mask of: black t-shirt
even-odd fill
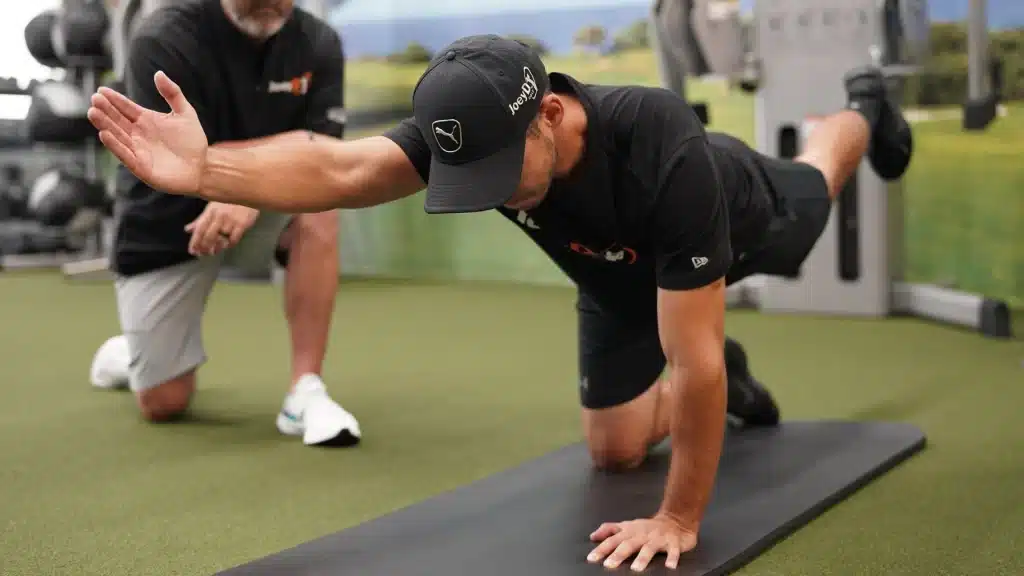
[[[176,82],[195,109],[211,144],[262,137],[288,131],[307,129],[341,138],[344,126],[343,93],[344,61],[340,37],[329,25],[298,8],[277,35],[264,43],[254,42],[235,27],[224,13],[220,0],[187,0],[170,4],[151,14],[136,31],[128,51],[125,75],[126,95],[145,107],[165,112],[170,109],[157,91],[152,77],[160,69]],[[176,264],[192,258],[187,252],[189,237],[183,227],[201,213],[207,203],[200,199],[168,195],[150,188],[121,166],[118,173],[117,227],[113,252],[113,270],[126,276]]]
[[[574,95],[584,106],[588,119],[585,154],[569,178],[555,180],[545,200],[532,211],[497,210],[523,230],[598,306],[609,311],[644,315],[656,312],[655,287],[683,291],[705,286],[725,276],[733,262],[733,254],[753,248],[768,228],[772,215],[772,200],[753,184],[749,165],[730,151],[713,146],[694,111],[680,97],[660,88],[585,85],[564,74],[550,73],[552,91]],[[426,183],[429,176],[430,153],[421,133],[410,119],[384,134],[402,148]]]

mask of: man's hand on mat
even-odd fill
[[[673,519],[661,515],[654,518],[604,524],[591,534],[591,541],[602,542],[588,556],[588,561],[592,563],[604,561],[604,567],[611,569],[617,568],[635,553],[636,557],[631,566],[633,571],[644,571],[657,553],[666,553],[666,568],[676,569],[681,555],[693,549],[697,542],[697,536],[695,532],[685,528]]]
[[[169,193],[194,195],[198,193],[208,142],[196,112],[177,85],[161,71],[154,76],[156,88],[169,105],[171,111],[165,114],[144,108],[120,93],[107,87],[102,87],[92,96],[88,119],[99,131],[100,140],[132,173],[155,189]]]
[[[259,216],[259,211],[251,207],[213,202],[209,202],[201,215],[185,227],[185,231],[192,234],[189,246],[189,253],[195,256],[213,255],[223,251],[237,244]]]

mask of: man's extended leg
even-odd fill
[[[359,442],[361,434],[357,420],[335,402],[328,399],[321,376],[328,345],[330,328],[339,281],[340,261],[338,242],[338,212],[315,213],[296,216],[282,236],[281,247],[287,250],[287,268],[284,291],[284,306],[291,338],[292,356],[292,388],[278,417],[278,429],[285,434],[303,434],[306,444],[348,446]]]
[[[730,271],[727,280],[731,284],[753,274],[788,275],[796,274],[827,224],[833,202],[856,172],[866,155],[879,176],[887,180],[896,179],[904,173],[911,159],[912,139],[909,126],[897,106],[887,96],[883,78],[877,69],[854,70],[847,76],[848,108],[819,120],[809,135],[801,153],[793,162],[765,157],[735,138],[721,134],[708,134],[714,145],[733,151],[735,157],[747,159],[755,185],[764,187],[761,193],[780,200],[780,212],[771,226],[763,245],[742,255]],[[753,409],[745,419],[748,423],[769,424],[778,421],[778,414],[744,398],[770,398],[766,390],[751,375],[742,346],[730,341],[725,348],[730,383],[729,392],[730,413],[746,414],[745,405]]]
[[[829,116],[818,123],[808,137],[802,152],[794,161],[811,165],[819,170],[826,180],[830,199],[834,200],[857,170],[866,155],[876,173],[885,180],[893,180],[902,176],[909,164],[912,154],[912,134],[909,126],[896,104],[887,96],[884,78],[877,68],[865,68],[852,71],[847,75],[848,109]]]

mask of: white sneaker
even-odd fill
[[[131,358],[127,340],[124,335],[119,335],[110,338],[103,343],[96,352],[90,368],[90,382],[95,387],[105,389],[123,389],[129,387]]]
[[[312,446],[351,446],[359,443],[361,436],[360,427],[355,417],[330,398],[320,377],[312,374],[307,374],[301,377],[293,389],[285,399],[276,421],[278,430],[283,434],[293,436],[302,436],[304,444]]]

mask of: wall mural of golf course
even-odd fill
[[[962,132],[959,110],[966,88],[966,33],[962,25],[967,3],[956,0],[933,1],[933,57],[923,76],[911,84],[907,105],[915,125],[917,153],[905,186],[906,279],[955,286],[1024,305],[1024,6],[1019,0],[991,0],[992,55],[1004,59],[1005,99],[1001,117],[985,132]],[[495,0],[454,0],[431,2],[403,0],[352,0],[331,11],[329,19],[342,34],[347,60],[346,104],[353,114],[380,120],[351,131],[349,137],[379,133],[410,108],[411,89],[432,53],[459,36],[485,32],[516,36],[542,50],[548,70],[566,72],[586,82],[659,85],[657,67],[647,37],[648,2],[585,0],[499,2]],[[495,214],[426,216],[419,195],[391,205],[344,214],[343,267],[346,274],[448,279],[513,280],[560,284],[566,280],[517,229]],[[717,79],[695,79],[688,85],[688,97],[711,104],[711,129],[730,133],[753,142],[753,98]]]

